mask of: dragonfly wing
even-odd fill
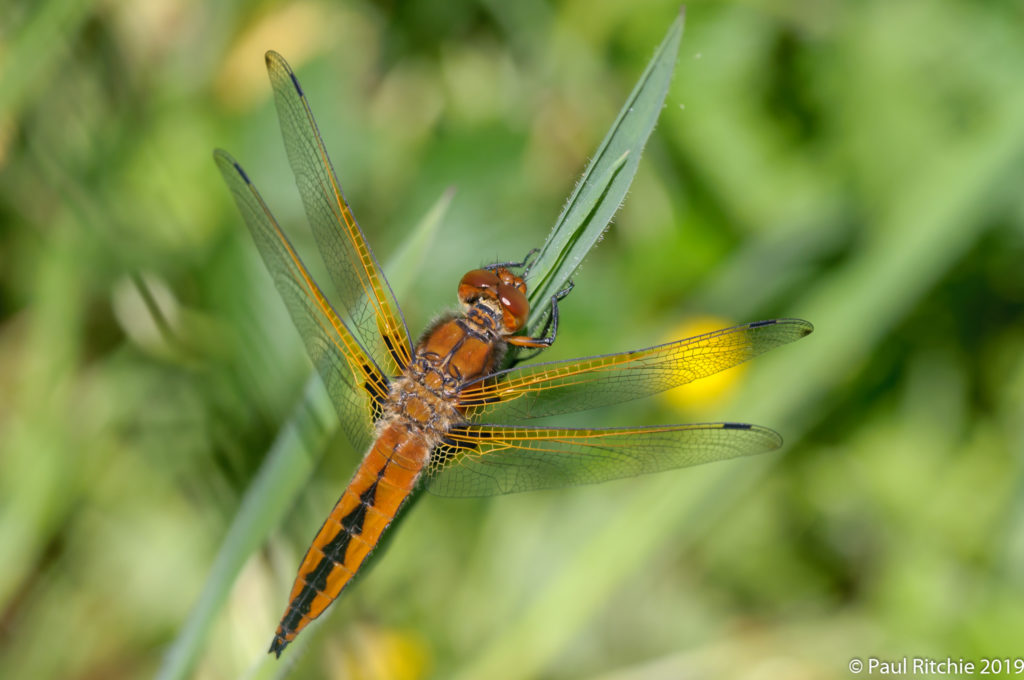
[[[811,323],[798,319],[778,319],[750,323],[644,349],[621,353],[518,367],[497,373],[467,385],[460,393],[459,402],[469,420],[482,419],[499,421],[528,419],[584,410],[644,397],[688,383],[740,364],[775,347],[797,340],[814,331]]]
[[[436,495],[458,497],[484,496],[591,483],[690,466],[770,451],[781,446],[782,438],[769,428],[737,423],[702,423],[631,428],[579,429],[511,427],[496,425],[468,425],[451,430],[445,443],[434,449],[426,474],[426,488]]]
[[[342,427],[355,449],[365,451],[373,437],[373,423],[380,414],[389,389],[387,380],[334,311],[308,272],[247,175],[232,157],[219,149],[215,154],[215,161],[230,189],[279,292],[302,338],[312,362],[322,378],[338,412]]]
[[[266,54],[266,61],[287,153],[314,236],[336,289],[337,298],[350,326],[379,367],[387,375],[398,375],[411,359],[412,345],[408,331],[392,291],[345,199],[304,92],[289,65],[279,54],[271,51]]]

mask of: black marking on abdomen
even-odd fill
[[[364,508],[373,506],[375,502],[375,494],[379,479],[383,476],[388,464],[385,464],[378,473],[377,479],[360,495],[360,500]],[[360,522],[359,528],[360,534],[362,529],[362,522]]]
[[[323,593],[327,585],[327,579],[336,565],[342,565],[352,536],[361,535],[368,508],[374,504],[379,477],[360,496],[360,504],[340,520],[342,529],[322,550],[324,555],[313,570],[305,578],[305,585],[293,602],[281,623],[281,627],[288,632],[295,630],[308,613],[317,593]]]

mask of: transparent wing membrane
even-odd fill
[[[338,413],[341,425],[356,450],[363,451],[368,447],[373,435],[373,423],[388,393],[388,382],[334,311],[308,272],[248,177],[232,157],[219,149],[215,154],[215,160],[234,197],[269,272],[302,338],[310,358],[324,382]]]
[[[781,446],[782,438],[772,430],[758,426],[736,423],[703,423],[630,428],[578,429],[512,427],[496,425],[469,425],[452,430],[445,443],[434,450],[426,475],[426,489],[437,495],[459,497],[484,496],[591,483],[685,467],[770,451]]]
[[[503,371],[466,386],[460,393],[459,400],[469,420],[513,421],[586,410],[647,396],[685,384],[735,366],[778,346],[794,341],[812,332],[814,326],[800,319],[779,319],[750,323],[648,348],[628,352],[530,365]]]
[[[275,52],[267,52],[266,61],[287,153],[314,236],[336,289],[337,300],[350,327],[385,375],[398,375],[410,361],[412,349],[411,340],[393,293],[345,199],[305,95],[287,62]]]

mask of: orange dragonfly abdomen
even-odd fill
[[[403,375],[395,379],[385,404],[378,435],[349,484],[311,544],[300,567],[289,598],[289,604],[275,634],[270,651],[279,654],[304,627],[324,611],[352,579],[414,489],[422,472],[427,468],[433,450],[455,426],[465,424],[453,397],[464,384],[491,372],[506,343],[498,328],[505,317],[502,305],[485,295],[483,300],[469,307],[465,315],[439,319],[424,335]],[[472,285],[460,292],[464,298],[481,295],[481,286],[499,283],[499,274],[511,281],[515,278],[501,267],[497,274],[479,269],[463,278]],[[522,314],[527,308],[523,295],[510,286],[502,291],[505,299],[521,302]]]
[[[398,421],[384,427],[366,455],[351,481],[311,544],[300,567],[289,598],[289,604],[275,634],[270,651],[279,654],[310,621],[318,617],[350,581],[374,548],[415,486],[416,482],[428,459],[429,447],[421,435],[410,430],[406,423]]]

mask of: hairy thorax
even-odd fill
[[[456,404],[459,391],[465,384],[491,373],[505,352],[506,342],[496,328],[500,312],[490,301],[481,301],[469,308],[465,314],[442,317],[424,333],[405,372],[392,382],[389,407],[381,425],[401,424],[423,436],[429,447],[437,445],[451,428],[465,421]]]

